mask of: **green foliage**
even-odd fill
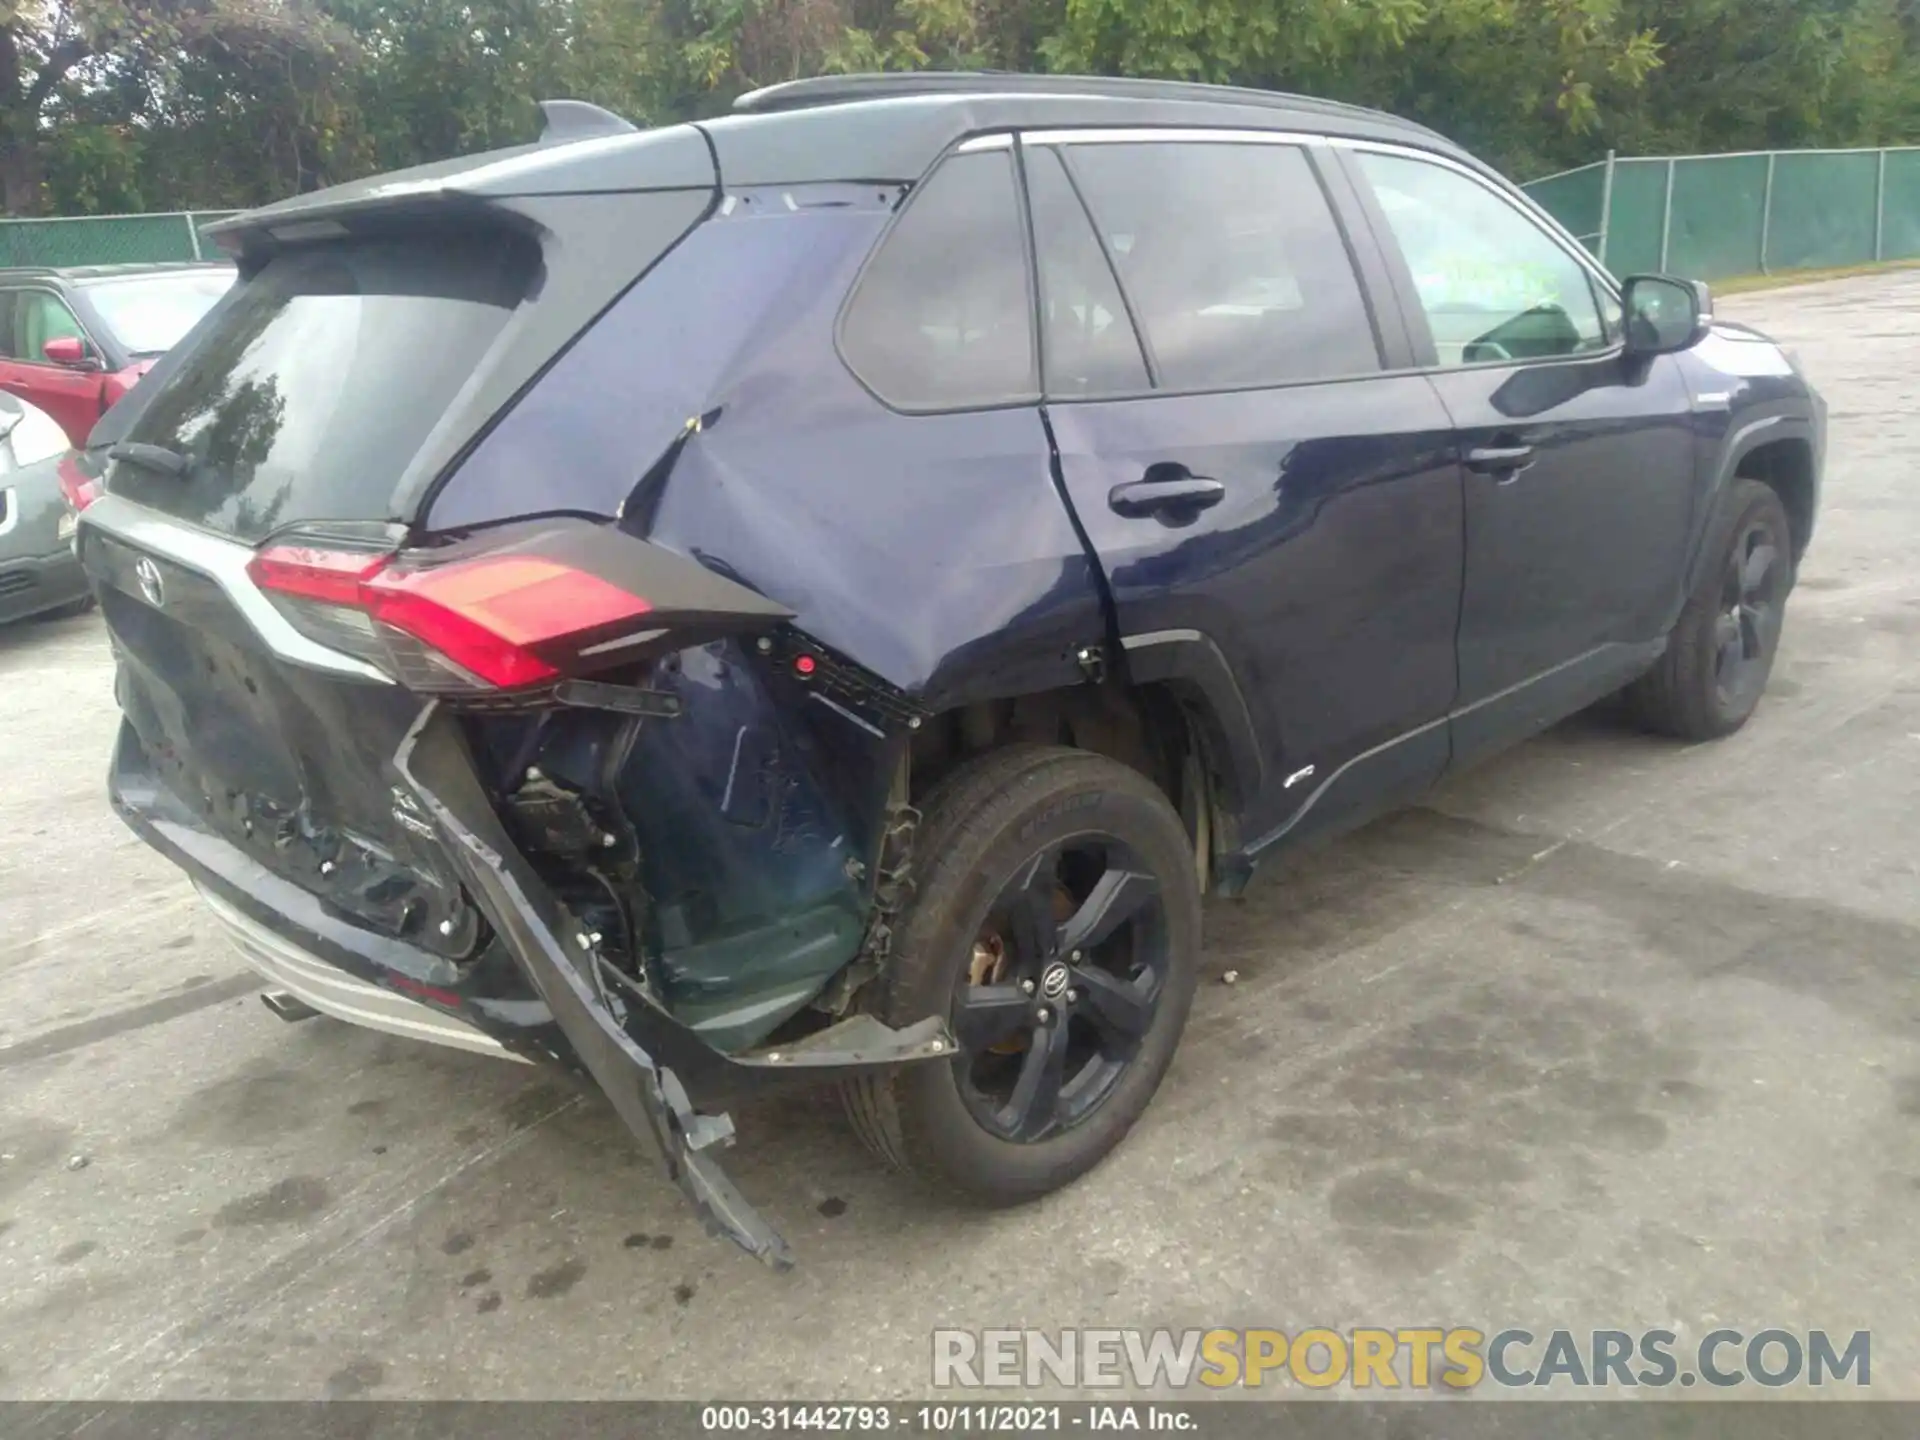
[[[746,89],[810,74],[938,67],[1152,75],[1296,90],[1383,107],[1431,124],[1520,175],[1587,162],[1612,147],[1624,154],[1920,141],[1920,4],[1913,0],[44,0],[0,0],[0,189],[12,213],[237,207],[384,169],[531,139],[537,98],[574,95],[651,124],[719,112]]]

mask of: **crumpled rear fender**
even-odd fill
[[[586,1070],[633,1133],[656,1144],[672,1177],[708,1227],[777,1269],[793,1264],[788,1245],[740,1194],[716,1160],[717,1151],[732,1143],[735,1129],[728,1115],[700,1113],[686,1088],[736,1091],[771,1082],[865,1071],[951,1057],[955,1044],[944,1022],[934,1016],[897,1032],[866,1016],[851,1017],[784,1051],[731,1056],[716,1051],[599,955],[593,937],[563,906],[506,833],[480,782],[464,737],[452,716],[436,703],[427,705],[394,756],[394,768],[438,828],[468,888],[506,943]]]

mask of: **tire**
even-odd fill
[[[1669,636],[1667,649],[1654,667],[1625,691],[1629,710],[1638,723],[1652,731],[1688,741],[1726,737],[1743,726],[1757,706],[1770,674],[1794,577],[1790,523],[1776,493],[1761,482],[1736,478],[1724,502],[1702,575]]]
[[[1201,937],[1200,898],[1192,842],[1168,799],[1146,777],[1106,757],[1060,748],[1021,745],[980,757],[943,780],[927,798],[917,839],[916,890],[898,917],[889,966],[867,989],[867,1008],[895,1027],[940,1013],[953,1025],[961,1050],[951,1062],[928,1062],[845,1083],[842,1100],[855,1132],[888,1165],[979,1203],[1012,1204],[1056,1190],[1092,1168],[1123,1139],[1158,1089],[1184,1027],[1197,979]],[[1059,1086],[1051,1117],[1040,1114],[1050,1072]],[[1102,938],[1094,913],[1127,917]],[[995,1045],[983,1042],[1004,1022],[1017,1027]],[[1023,1082],[1031,1104],[1020,1109]]]

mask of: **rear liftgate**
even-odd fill
[[[252,578],[302,633],[385,671],[427,700],[392,761],[420,816],[435,828],[458,872],[548,1007],[579,1060],[636,1135],[652,1140],[707,1226],[778,1269],[793,1263],[787,1244],[741,1196],[714,1158],[735,1132],[727,1115],[698,1113],[688,1093],[735,1093],[771,1083],[879,1069],[952,1055],[953,1040],[938,1016],[897,1031],[856,1013],[777,1050],[731,1057],[669,1011],[645,981],[609,960],[592,925],[572,911],[516,843],[489,793],[462,718],[492,711],[525,715],[556,706],[649,717],[644,723],[684,724],[675,697],[640,686],[580,678],[616,667],[629,675],[654,657],[747,632],[775,630],[790,613],[694,562],[610,527],[563,519],[512,526],[442,550],[398,554],[354,547],[351,532],[320,530],[275,538],[249,567]],[[803,650],[796,667],[806,677],[827,660]]]

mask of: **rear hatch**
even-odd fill
[[[317,528],[343,531],[371,552],[394,547],[404,534],[392,501],[399,478],[504,331],[540,265],[537,244],[506,229],[454,232],[433,226],[295,248],[271,259],[245,282],[114,449],[100,518],[134,515],[140,523],[108,534],[89,526],[84,555],[121,661],[120,702],[159,780],[215,832],[282,877],[308,888],[370,927],[452,956],[474,944],[475,918],[426,823],[397,801],[387,764],[421,704],[365,658],[339,653],[290,626],[245,572],[252,548],[271,534]]]

